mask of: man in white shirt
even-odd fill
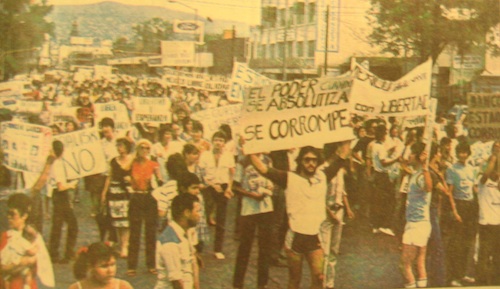
[[[49,252],[53,263],[68,263],[74,256],[74,250],[76,243],[78,231],[78,223],[70,199],[69,189],[75,189],[78,181],[68,182],[67,180],[62,158],[64,147],[63,143],[57,140],[53,142],[53,150],[56,157],[52,167],[51,176],[55,185],[52,197],[53,203],[53,208],[52,225],[49,244]],[[59,253],[58,251],[61,239],[63,222],[67,222],[67,235],[65,255],[64,259],[59,259]]]
[[[197,197],[187,193],[176,196],[172,202],[172,220],[159,236],[157,241],[156,260],[158,274],[155,289],[188,289],[199,288],[199,281],[197,277],[198,267],[196,260],[195,251],[194,247],[188,235],[188,229],[195,227],[200,219],[201,206]]]
[[[392,222],[391,218],[393,217],[392,211],[394,208],[395,203],[394,186],[389,177],[389,167],[398,160],[399,156],[391,156],[391,148],[388,148],[386,143],[387,127],[380,125],[376,127],[375,136],[375,140],[372,144],[371,149],[371,156],[373,168],[373,186],[374,192],[371,212],[372,212],[373,233],[381,232],[393,236],[396,234],[389,228]]]
[[[234,156],[224,150],[224,146],[227,140],[226,134],[221,131],[216,131],[212,138],[212,150],[203,152],[200,157],[199,165],[202,170],[204,180],[207,185],[206,191],[207,214],[210,214],[214,203],[216,208],[216,224],[214,246],[214,254],[217,259],[226,259],[222,251],[225,232],[225,228],[227,205],[228,200],[233,197],[232,187],[235,168]]]

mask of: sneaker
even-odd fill
[[[215,252],[214,254],[216,258],[216,259],[221,260],[225,259],[225,255],[223,253],[219,252]]]
[[[381,228],[378,230],[383,233],[390,236],[395,236],[395,234],[391,229],[387,228]]]
[[[466,276],[463,279],[462,277],[462,282],[467,283],[475,283],[476,281],[474,277]]]
[[[461,287],[463,286],[461,282],[458,280],[453,280],[450,284],[451,287]]]

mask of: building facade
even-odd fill
[[[375,49],[371,47],[366,37],[370,31],[366,17],[366,12],[370,7],[370,0],[262,0],[262,9],[261,24],[251,29],[248,47],[248,57],[250,67],[263,74],[276,79],[290,79],[324,75],[337,75],[341,73],[341,65],[349,62],[352,56],[380,56]]]

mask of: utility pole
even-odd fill
[[[288,1],[289,0],[285,1],[285,11],[283,16],[284,18],[284,34],[283,39],[284,37],[283,48],[283,58],[282,77],[283,79],[281,80],[286,81],[287,79],[287,71],[286,73],[287,67],[286,63],[287,47],[287,42],[286,44],[287,39],[287,35],[288,19],[287,15],[289,14],[287,13],[288,7]]]
[[[328,47],[329,21],[329,5],[327,5],[326,10],[326,17],[325,41],[325,47],[324,66],[324,76],[328,75],[327,74],[328,58]]]

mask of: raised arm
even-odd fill
[[[277,169],[268,167],[260,158],[259,155],[255,154],[250,154],[249,157],[252,164],[261,175],[267,178],[276,184],[283,188],[286,188],[287,180],[287,176],[288,176],[286,171],[278,170]]]
[[[55,160],[55,156],[54,156],[53,152],[50,152],[49,156],[47,156],[46,162],[42,171],[39,177],[36,182],[31,189],[31,194],[34,195],[38,194],[43,187],[46,183],[49,177],[51,168],[52,165]]]
[[[489,159],[488,158],[488,163],[486,168],[480,180],[481,183],[484,184],[494,171],[497,162],[497,158],[495,154],[491,155]]]

